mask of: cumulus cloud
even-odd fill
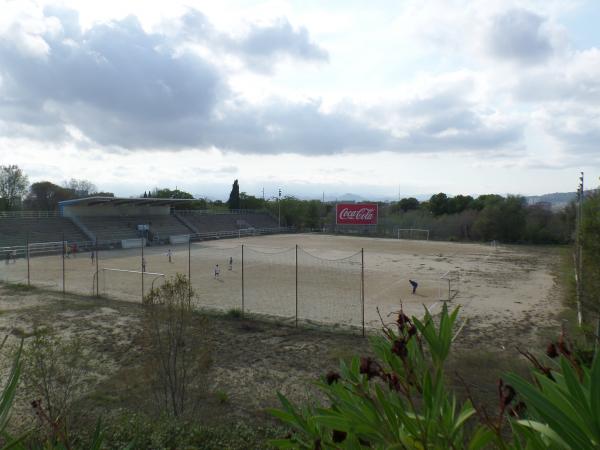
[[[527,10],[518,8],[506,11],[492,18],[489,30],[488,41],[489,49],[493,56],[503,59],[523,64],[535,64],[546,60],[553,54],[553,45],[547,27],[546,18]]]
[[[45,8],[41,25],[32,30],[18,24],[8,28],[0,38],[0,130],[6,135],[26,136],[45,141],[79,141],[127,151],[155,149],[217,148],[226,151],[259,154],[293,153],[311,155],[384,151],[407,152],[492,151],[517,148],[522,138],[522,124],[506,118],[491,107],[482,108],[470,99],[471,82],[426,85],[423,94],[374,111],[357,104],[349,110],[340,105],[325,109],[320,101],[290,101],[276,97],[257,105],[243,101],[229,88],[227,70],[184,43],[194,42],[239,58],[255,69],[266,73],[282,58],[325,62],[329,54],[311,40],[306,28],[295,28],[284,19],[265,25],[253,25],[238,36],[220,33],[200,11],[190,11],[179,19],[175,31],[146,31],[134,16],[116,21],[97,24],[82,30],[76,12],[58,8]],[[37,52],[21,46],[19,39],[24,33],[42,42],[45,51]]]
[[[243,32],[236,35],[232,35],[215,29],[206,16],[197,10],[192,9],[182,16],[176,29],[171,31],[173,35],[180,38],[183,43],[199,43],[205,45],[208,51],[218,54],[224,52],[228,55],[238,57],[249,69],[262,73],[272,73],[278,62],[284,60],[289,60],[320,63],[328,61],[329,57],[328,52],[313,41],[305,27],[294,28],[287,18],[281,18],[265,24],[249,24]]]
[[[537,70],[526,72],[519,78],[515,88],[515,97],[519,100],[529,102],[579,102],[594,105],[598,105],[600,101],[600,49],[595,48],[575,52],[567,58],[554,65],[543,70]]]
[[[283,57],[289,57],[307,61],[323,62],[327,61],[329,57],[327,52],[310,40],[309,34],[306,28],[294,29],[287,19],[281,19],[267,26],[252,26],[245,35],[240,38],[231,40],[228,46],[242,56],[249,66],[260,71],[269,71],[275,59]]]

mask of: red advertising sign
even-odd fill
[[[338,203],[336,206],[336,224],[351,225],[376,225],[378,217],[378,204],[372,204]]]

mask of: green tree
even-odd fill
[[[235,210],[240,209],[240,193],[239,186],[237,178],[232,185],[232,189],[230,193],[229,198],[227,202],[229,209]]]
[[[308,206],[306,211],[306,215],[305,226],[311,229],[320,228],[321,224],[320,223],[320,210],[321,202],[317,200],[312,200],[308,202]]]
[[[74,193],[70,190],[57,185],[48,181],[43,181],[34,183],[30,187],[29,192],[24,203],[25,207],[30,210],[53,211],[57,210],[59,201],[69,200],[75,198]]]
[[[264,208],[265,201],[261,198],[258,198],[254,196],[250,195],[245,192],[241,192],[239,198],[239,203],[240,209],[249,209],[256,210]]]
[[[550,343],[546,351],[547,362],[527,352],[522,353],[533,365],[534,382],[530,382],[515,374],[509,374],[498,382],[498,411],[493,415],[482,409],[477,412],[469,399],[461,403],[448,386],[444,367],[452,344],[458,309],[450,313],[445,303],[438,321],[426,311],[423,319],[406,317],[400,310],[393,330],[391,326],[384,326],[383,334],[371,337],[371,346],[376,357],[354,358],[350,364],[341,361],[339,372],[330,372],[317,384],[327,400],[326,405],[309,404],[296,407],[279,393],[282,409],[270,411],[275,416],[294,429],[292,436],[271,442],[279,448],[322,449],[471,449],[496,448],[509,450],[576,449],[596,449],[600,440],[598,421],[600,414],[600,355],[596,355],[589,368],[579,360],[573,347],[562,334],[556,343]]]
[[[153,198],[178,199],[188,199],[192,200],[194,199],[193,195],[187,192],[177,189],[172,190],[167,188],[156,188],[149,193],[148,197]]]
[[[584,295],[583,296],[584,308],[596,314],[600,314],[600,192],[597,192],[585,198],[583,205],[580,234],[583,251],[583,271],[582,278]]]
[[[500,199],[494,198],[487,202],[474,224],[475,229],[480,236],[485,240],[498,240],[506,242],[517,242],[524,239],[525,233],[525,202],[523,197],[515,196],[508,196],[505,200],[501,196]]]
[[[472,204],[474,199],[468,195],[467,196],[461,195],[456,195],[448,200],[448,214],[456,214],[460,213],[469,208]]]
[[[8,210],[13,210],[20,207],[23,196],[26,194],[28,185],[28,178],[17,165],[10,165],[8,166],[0,166],[0,199],[2,199],[1,206]]]
[[[415,210],[419,208],[419,202],[416,198],[412,197],[408,197],[410,198],[403,198],[398,202],[398,206],[401,211],[406,212],[410,210]]]
[[[484,207],[489,206],[502,202],[505,199],[501,196],[496,194],[485,194],[477,197],[471,204],[471,208],[480,211],[484,209]]]
[[[206,381],[204,375],[211,362],[210,353],[206,340],[206,329],[208,325],[205,317],[199,325],[193,313],[193,302],[195,295],[186,276],[179,273],[169,278],[159,287],[154,289],[144,297],[144,310],[147,322],[146,330],[151,345],[150,352],[152,363],[148,374],[153,385],[159,411],[179,418],[198,404],[201,394],[205,394]]]
[[[444,193],[439,193],[431,196],[429,200],[429,209],[431,213],[435,216],[440,216],[440,215],[448,213],[448,196]]]

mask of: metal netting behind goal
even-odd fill
[[[362,264],[361,251],[349,256],[340,256],[339,253],[320,256],[314,255],[303,249],[298,248],[297,280],[298,286],[298,320],[302,321],[360,327],[363,321],[361,272]]]
[[[296,280],[295,248],[275,250],[271,249],[261,249],[244,246],[244,311],[269,316],[275,316],[291,320],[295,318]]]
[[[165,281],[165,274],[154,272],[144,272],[137,270],[130,270],[104,267],[99,269],[98,274],[99,278],[98,285],[100,295],[109,298],[138,302],[142,302],[143,295],[147,295],[152,289],[160,286]],[[94,275],[91,286],[93,290],[95,280]]]
[[[215,245],[208,245],[203,244],[193,244],[190,259],[191,284],[196,295],[194,302],[199,308],[215,309],[221,311],[227,311],[235,309],[240,310],[242,306],[241,300],[242,292],[241,246],[222,247]]]

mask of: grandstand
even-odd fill
[[[22,246],[27,242],[55,242],[64,239],[70,242],[92,242],[96,240],[100,243],[118,243],[125,240],[146,237],[149,243],[160,244],[170,242],[174,236],[196,236],[200,239],[207,238],[206,234],[215,234],[219,237],[235,235],[238,230],[259,229],[278,229],[277,221],[270,215],[264,212],[242,211],[190,211],[172,209],[176,205],[183,205],[190,200],[141,198],[91,197],[60,202],[58,212],[35,212],[29,211],[0,214],[0,247]]]
[[[62,240],[64,233],[65,239],[71,241],[86,241],[87,239],[85,235],[72,221],[67,218],[59,216],[54,217],[47,215],[40,217],[33,213],[25,214],[14,213],[10,216],[7,215],[0,217],[0,247],[22,246],[28,241],[32,243],[37,242],[53,242]]]
[[[122,240],[139,237],[138,225],[147,225],[151,235],[155,241],[166,241],[170,235],[181,235],[193,233],[193,231],[188,228],[171,215],[159,216],[161,215],[147,215],[145,216],[108,216],[102,217],[96,216],[78,217],[79,221],[87,228],[98,241]]]
[[[242,213],[216,214],[206,214],[205,212],[189,211],[178,211],[177,215],[181,216],[195,230],[199,233],[226,231],[236,231],[241,229],[256,228],[274,228],[278,226],[277,221],[267,213]]]

